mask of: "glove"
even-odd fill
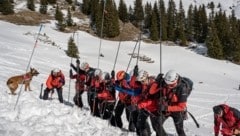
[[[76,67],[71,63],[70,63],[70,67]]]
[[[65,80],[63,78],[58,81],[62,84],[63,87],[65,84]]]
[[[111,72],[111,78],[114,79],[115,77],[115,71],[113,69]]]
[[[162,112],[166,112],[168,108],[168,106],[164,105],[160,105],[160,107],[159,111]]]
[[[133,75],[137,77],[138,75],[138,66],[137,64],[134,68]]]
[[[163,81],[163,75],[165,75],[161,73],[159,74],[158,75],[155,80],[156,82],[161,83],[159,82]]]
[[[70,69],[69,74],[70,77],[74,76],[73,75],[72,69]]]

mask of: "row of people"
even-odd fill
[[[150,126],[147,120],[150,116],[151,125],[157,136],[166,136],[167,134],[162,126],[168,117],[172,117],[173,119],[176,130],[179,136],[186,136],[183,123],[187,116],[187,99],[193,84],[188,78],[180,76],[179,74],[172,70],[169,71],[164,75],[160,73],[156,78],[153,76],[149,76],[147,71],[139,70],[137,64],[129,74],[124,71],[118,71],[115,76],[115,71],[110,72],[112,73],[103,72],[99,69],[90,67],[88,63],[84,61],[80,66],[80,62],[78,59],[75,66],[71,63],[70,65],[72,69],[68,72],[71,79],[76,79],[75,86],[76,93],[73,99],[74,103],[81,108],[83,107],[82,95],[85,90],[87,92],[88,102],[92,115],[106,119],[108,119],[112,126],[123,128],[122,116],[124,109],[129,124],[127,129],[130,131],[135,131],[137,135],[146,136],[151,136]],[[228,110],[223,109],[229,106],[225,105],[219,105],[214,107],[215,123],[214,131],[216,136],[219,134],[220,123],[224,122],[222,126],[224,131],[221,131],[224,136],[239,135],[240,131],[238,131],[240,127],[240,114],[235,108],[233,114],[227,114]],[[47,80],[47,87],[44,91],[44,95],[43,99],[48,99],[48,95],[50,91],[56,88],[60,102],[63,102],[62,93],[62,86],[66,83],[62,72],[58,69],[54,69]],[[228,115],[229,122],[225,120],[225,115]],[[76,72],[73,74],[72,68]],[[218,114],[220,110],[222,114]]]

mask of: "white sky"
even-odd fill
[[[40,85],[45,82],[51,70],[56,67],[62,69],[66,77],[66,84],[64,87],[64,100],[67,101],[68,97],[69,83],[71,84],[70,88],[70,100],[71,104],[74,93],[74,81],[70,82],[68,76],[69,66],[71,59],[65,55],[64,50],[67,49],[67,41],[72,34],[60,33],[54,30],[54,25],[50,24],[46,24],[42,29],[41,34],[45,34],[59,46],[57,47],[50,44],[45,44],[39,40],[31,62],[31,66],[39,70],[40,74],[36,77],[34,77],[31,86],[34,91],[30,92],[22,91],[18,104],[14,111],[14,106],[18,97],[10,95],[6,83],[7,79],[11,76],[25,73],[29,58],[34,46],[36,34],[39,30],[39,26],[19,26],[0,21],[1,30],[0,37],[0,74],[0,136],[42,136],[71,135],[75,136],[79,135],[95,136],[108,135],[126,135],[126,133],[116,128],[110,127],[107,121],[96,118],[91,116],[88,110],[80,110],[76,107],[72,107],[60,104],[55,93],[53,101],[43,101],[39,99]],[[199,55],[194,52],[182,47],[174,46],[167,46],[163,45],[163,58],[162,62],[163,66],[163,73],[171,69],[175,69],[180,75],[190,77],[194,82],[194,89],[188,100],[188,108],[194,115],[202,127],[197,129],[191,118],[185,121],[185,129],[188,136],[209,136],[213,135],[213,119],[212,106],[223,103],[226,103],[236,108],[240,109],[239,99],[240,93],[237,89],[240,82],[239,76],[240,74],[240,66],[228,62],[223,60],[221,61],[209,58]],[[81,62],[86,61],[93,67],[97,67],[98,57],[97,58],[100,42],[98,38],[91,36],[84,32],[78,32],[75,36],[75,41],[77,44],[80,52]],[[141,49],[140,54],[145,55],[152,58],[155,62],[151,64],[145,62],[139,61],[139,67],[147,71],[153,75],[157,75],[159,71],[159,45],[141,43]],[[99,67],[104,71],[112,71],[116,52],[119,42],[103,41],[101,51],[105,57],[101,58]],[[130,56],[127,54],[132,52],[135,42],[122,42],[115,70],[126,69]],[[165,124],[166,129],[170,134],[175,134],[175,128],[170,118]],[[86,94],[83,94],[85,107],[87,107]],[[130,69],[136,64],[136,59],[133,59]],[[123,116],[124,121],[124,127],[127,127],[125,116]],[[134,135],[134,133],[129,133],[129,135]],[[27,35],[25,33],[32,33]]]

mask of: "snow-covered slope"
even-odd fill
[[[102,120],[91,116],[89,111],[86,109],[81,110],[76,107],[72,107],[66,104],[60,104],[55,93],[53,97],[54,99],[50,101],[43,101],[39,99],[40,85],[44,83],[50,72],[54,68],[61,68],[66,77],[66,83],[63,94],[65,101],[68,101],[68,92],[70,87],[70,103],[73,103],[72,98],[74,94],[74,81],[69,81],[68,75],[70,67],[69,65],[71,60],[64,52],[67,48],[67,43],[69,38],[72,34],[61,33],[53,30],[53,24],[45,24],[42,29],[41,34],[50,37],[47,39],[55,42],[57,47],[39,40],[35,49],[34,47],[36,35],[39,30],[39,26],[20,26],[0,21],[1,30],[0,37],[0,76],[0,136],[46,136],[71,136],[83,135],[90,136],[98,136],[105,135],[109,136],[116,135],[136,135],[133,133],[124,132],[117,128],[111,127],[106,120]],[[174,46],[167,46],[163,45],[163,55],[162,64],[164,73],[171,69],[175,69],[181,75],[191,78],[194,82],[194,89],[188,101],[188,110],[193,113],[201,126],[198,130],[191,118],[185,121],[185,129],[188,136],[209,136],[213,135],[213,119],[212,106],[223,103],[226,103],[236,108],[240,109],[239,99],[240,93],[237,89],[239,84],[240,66],[224,61],[216,60],[199,55],[185,48]],[[26,92],[22,90],[18,103],[15,110],[14,109],[18,96],[9,95],[9,91],[6,85],[7,79],[11,76],[25,73],[33,48],[34,52],[30,65],[35,68],[41,73],[36,77],[34,77],[31,85],[33,92]],[[78,31],[75,35],[75,41],[77,44],[80,52],[81,62],[86,61],[93,67],[97,67],[99,46],[100,40],[83,32]],[[140,61],[138,66],[142,69],[146,70],[151,74],[156,76],[159,72],[159,45],[142,43],[140,54],[145,55],[153,59],[156,63],[148,63]],[[110,72],[113,68],[115,56],[119,42],[103,41],[101,51],[104,55],[99,62],[99,67],[104,71]],[[126,70],[128,62],[131,57],[127,54],[132,52],[135,42],[122,42],[115,70]],[[172,134],[176,134],[171,118],[165,124],[166,130]],[[84,106],[88,108],[86,94],[84,94]],[[136,64],[136,59],[133,59],[130,69]],[[123,116],[125,129],[128,126],[124,115]],[[20,86],[17,91],[20,92]],[[44,36],[40,37],[44,40]]]

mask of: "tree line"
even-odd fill
[[[71,0],[65,0],[69,5],[67,16],[65,18],[58,4],[55,9],[55,18],[57,21],[57,26],[60,31],[64,31],[65,27],[70,27],[74,25],[72,18],[71,12],[75,10],[76,7],[80,9],[82,13],[87,14],[90,18],[91,28],[95,31],[98,36],[107,37],[117,37],[120,33],[119,19],[124,23],[131,23],[138,28],[145,34],[149,34],[149,38],[153,41],[160,41],[160,37],[162,41],[172,41],[177,43],[182,46],[187,46],[189,42],[205,43],[208,49],[208,56],[219,59],[227,59],[240,64],[240,20],[235,15],[234,11],[233,9],[231,15],[227,15],[225,11],[222,8],[221,4],[215,5],[212,1],[206,5],[197,5],[193,4],[189,5],[188,10],[185,12],[183,5],[182,0],[179,1],[179,7],[176,7],[176,3],[172,0],[168,0],[168,7],[165,6],[164,0],[160,0],[154,3],[147,3],[143,5],[141,0],[135,0],[133,7],[130,5],[128,8],[124,0],[120,0],[117,7],[114,0],[83,0],[81,4]],[[10,14],[14,14],[13,7],[13,0],[2,0],[0,3],[0,12],[5,15]],[[47,4],[56,4],[57,0],[40,0],[40,7],[39,12],[42,14],[47,14]],[[35,11],[34,0],[27,0],[27,6],[30,10]],[[207,13],[207,8],[210,13]]]

